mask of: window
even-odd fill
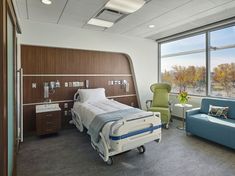
[[[191,94],[198,95],[206,95],[206,58],[205,47],[206,49],[205,40],[205,34],[200,34],[202,35],[198,35],[184,39],[178,40],[173,42],[161,44],[161,81],[166,82],[172,85],[172,92],[177,93],[181,91],[187,91]]]
[[[235,26],[232,26],[211,31],[205,31],[204,33],[173,41],[169,42],[160,43],[160,82],[166,82],[172,85],[172,93],[177,93],[183,90],[193,95],[209,95],[219,97],[235,97]],[[208,43],[209,49],[205,50]],[[206,35],[210,36],[207,39]]]
[[[235,26],[227,28],[221,30],[217,30],[210,33],[210,57],[211,67],[210,71],[211,83],[211,95],[213,96],[228,97],[235,97]]]

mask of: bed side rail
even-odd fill
[[[84,130],[80,115],[72,108],[71,110],[73,122],[80,132],[83,132],[83,128]]]
[[[140,113],[132,117],[126,117],[120,120],[116,121],[113,123],[112,124],[110,128],[110,132],[109,134],[110,136],[114,134],[115,132],[116,131],[120,129],[121,127],[127,123],[134,122],[138,120],[143,119],[149,118],[151,117],[160,118],[160,113],[158,112],[150,112],[152,113],[144,114],[146,115]]]

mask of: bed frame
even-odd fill
[[[140,154],[144,153],[145,149],[144,144],[153,141],[160,142],[161,138],[161,122],[160,113],[154,111],[154,114],[150,116],[143,116],[143,117],[123,119],[113,122],[110,127],[109,136],[109,142],[105,136],[102,129],[100,133],[100,139],[98,143],[91,140],[91,144],[94,149],[98,152],[100,156],[108,165],[112,165],[113,161],[112,156],[125,152],[132,149],[137,148]],[[79,113],[72,109],[72,116],[73,122],[81,133],[84,129],[81,118],[79,115]]]

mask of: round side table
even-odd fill
[[[182,120],[182,126],[177,126],[177,128],[181,130],[185,130],[185,109],[188,108],[192,107],[192,105],[190,104],[176,104],[173,106],[182,108],[183,117],[182,115],[183,119]]]

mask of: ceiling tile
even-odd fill
[[[145,23],[159,17],[168,12],[185,4],[190,2],[190,0],[153,0],[148,3],[142,8],[134,13],[126,17],[117,23],[112,27],[106,30],[110,32],[122,33],[126,33],[131,30],[139,27],[143,25],[143,23]]]
[[[235,0],[152,0],[146,4],[139,10],[127,16],[116,23],[110,28],[106,29],[93,26],[87,25],[87,21],[99,12],[108,1],[109,0],[52,0],[52,4],[48,6],[41,3],[41,0],[14,0],[17,8],[22,19],[28,19],[35,22],[56,23],[63,25],[70,26],[92,30],[103,30],[110,33],[116,33],[131,36],[137,36],[137,37],[154,39],[188,30],[220,20],[235,16]],[[149,24],[154,24],[156,28],[148,28]]]
[[[28,18],[27,13],[26,0],[16,0],[16,7],[17,5],[18,12],[20,16],[20,18],[25,19],[27,19]]]
[[[27,0],[28,7],[29,19],[33,21],[37,21],[51,23],[57,23],[58,20],[67,1],[68,0],[52,0],[52,4],[50,5],[46,5],[41,2],[41,0]]]
[[[82,27],[85,29],[86,29],[98,31],[104,31],[105,29],[105,27],[96,26],[87,24]]]
[[[185,23],[183,24],[172,25],[160,30],[157,30],[147,37],[146,35],[141,37],[143,37],[153,39],[157,39],[185,31],[192,29],[209,24],[215,22],[216,22],[233,17],[235,16],[235,2],[225,5],[228,7],[222,6],[221,6],[217,8],[210,11],[208,11],[202,14],[198,15],[198,18],[188,19],[181,23]]]
[[[208,0],[210,1],[216,5],[218,5],[229,2],[234,1],[232,0]]]
[[[59,24],[75,26],[83,27],[91,17],[93,17],[105,4],[108,0],[69,0],[67,5],[61,18],[59,22]]]
[[[155,29],[157,29],[159,30],[173,24],[174,23],[178,23],[182,24],[182,22],[186,19],[190,18],[195,15],[203,12],[211,8],[215,7],[215,4],[211,3],[210,1],[200,0],[193,0],[186,4],[167,13],[166,13],[160,17],[152,20],[150,23],[155,25]],[[147,26],[147,24],[144,25],[138,28],[136,28],[128,32],[122,34],[128,34],[126,35],[132,34],[138,36],[147,33],[156,31],[153,29],[150,30]]]

